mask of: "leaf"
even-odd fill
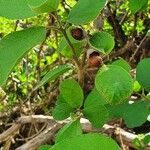
[[[73,108],[68,104],[66,102],[63,98],[62,95],[59,95],[57,98],[56,106],[55,107],[53,111],[53,118],[56,120],[63,120],[69,117],[70,117],[70,113],[74,111],[74,108]]]
[[[53,147],[50,145],[44,145],[40,146],[37,150],[49,150]]]
[[[85,101],[84,106],[83,113],[86,118],[89,119],[89,120],[95,128],[97,128],[101,127],[107,122],[108,118],[108,112],[104,105],[106,104],[106,102],[100,95],[96,90],[95,87],[92,91],[87,97]]]
[[[62,38],[59,44],[58,51],[64,56],[68,58],[73,58],[73,53],[69,45],[68,44],[68,43],[65,38]],[[83,44],[78,42],[72,44],[75,50],[77,56],[79,57],[80,56],[83,49]]]
[[[125,61],[125,60],[121,58],[117,60],[112,63],[112,65],[116,65],[122,67],[124,69],[128,72],[130,72],[131,68],[132,67],[128,64],[129,63]]]
[[[79,120],[75,120],[77,121],[73,121],[67,124],[61,129],[59,131],[56,136],[55,142],[57,143],[63,140],[70,139],[71,138],[82,134],[82,128]]]
[[[4,17],[8,19],[23,19],[32,17],[36,15],[36,14],[32,12],[32,11],[29,7],[27,1],[28,0],[0,0],[0,16]]]
[[[129,128],[137,127],[142,125],[143,123],[147,121],[147,118],[150,113],[149,108],[150,110],[150,107],[148,107],[148,103],[141,102],[138,102],[131,104],[130,107],[127,108],[127,112],[123,114],[125,122]]]
[[[94,134],[86,134],[75,137],[68,140],[64,140],[60,142],[55,145],[53,150],[63,150],[61,149],[66,150],[121,150],[117,144],[114,140],[110,138],[100,134],[92,133]]]
[[[90,43],[92,46],[93,47],[97,50],[103,53],[104,54],[109,54],[112,50],[113,49],[115,44],[114,39],[109,33],[105,32],[98,32],[94,33],[90,39]]]
[[[90,105],[92,106],[88,106],[84,108],[83,112],[86,118],[89,119],[90,122],[92,123],[93,127],[98,128],[102,127],[108,120],[108,112],[105,106],[101,105]]]
[[[20,31],[14,32],[4,37],[0,42],[0,86],[4,86],[9,75],[14,67],[23,56],[32,48],[38,44],[43,43],[41,42],[45,39],[46,31],[44,27],[34,27]]]
[[[73,24],[78,25],[86,24],[90,22],[96,18],[100,12],[104,7],[106,3],[106,0],[79,0],[76,4],[72,9],[69,14],[68,21],[69,22]]]
[[[135,92],[139,92],[141,90],[141,86],[137,80],[134,81],[133,90]]]
[[[150,30],[148,30],[146,35],[149,37],[150,37]]]
[[[135,13],[140,11],[145,10],[148,4],[148,0],[129,0],[129,8],[134,15]]]
[[[28,0],[28,3],[31,8],[33,11],[33,12],[38,13],[52,12],[56,10],[57,10],[58,6],[60,2],[60,0]]]
[[[150,135],[148,134],[144,137],[143,142],[143,143],[147,145],[150,144]]]
[[[61,83],[59,88],[60,90],[60,92],[62,96],[66,102],[67,103],[73,108],[78,108],[82,106],[83,100],[84,98],[83,91],[78,82],[77,82],[73,79],[69,79],[65,80]]]
[[[122,68],[122,67],[114,65],[109,65],[107,66],[103,66],[99,71],[96,76],[95,83],[96,88],[102,97],[104,97],[104,99],[111,104],[116,104],[121,103],[127,98],[131,95],[133,87],[133,83],[132,78],[127,71]]]
[[[150,79],[149,81],[150,73],[150,58],[146,58],[142,60],[141,60],[137,66],[136,71],[136,79],[140,84],[141,85],[147,90],[150,91]]]
[[[125,103],[118,105],[112,107],[111,105],[109,109],[111,118],[123,118],[125,121],[126,125],[130,128],[132,128],[140,126],[145,122],[147,121],[147,118],[150,112],[150,102],[144,101],[141,100],[141,101],[136,102],[132,104],[126,103]]]
[[[103,105],[107,104],[106,100],[104,100],[104,99],[95,88],[94,88],[87,97],[84,104],[84,107],[93,106],[99,105]]]
[[[58,66],[57,68],[55,68],[47,73],[38,84],[35,88],[34,90],[38,89],[40,87],[48,82],[49,82],[57,78],[61,75],[63,74],[72,68],[70,65],[62,65]]]

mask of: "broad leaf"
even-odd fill
[[[4,17],[8,19],[23,19],[35,16],[35,12],[34,14],[31,9],[30,9],[28,5],[27,0],[0,0],[0,16]]]
[[[111,104],[115,104],[122,103],[127,98],[131,95],[133,87],[133,83],[132,78],[127,71],[122,68],[122,67],[114,65],[110,65],[108,66],[103,66],[99,71],[97,74],[95,81],[96,88],[101,95]]]
[[[136,73],[136,78],[139,83],[146,89],[149,91],[150,91],[150,58],[146,58],[142,60],[141,60],[137,66]]]
[[[60,0],[28,0],[28,2],[31,8],[35,13],[39,13],[52,12],[56,10],[57,10],[58,6],[60,2]]]
[[[113,49],[115,44],[114,39],[109,33],[105,32],[98,32],[94,33],[90,39],[90,43],[92,46],[93,47],[104,54],[109,54],[112,50]]]
[[[57,98],[56,106],[55,107],[53,111],[53,118],[56,120],[63,120],[69,117],[70,117],[70,113],[74,111],[74,108],[73,108],[68,104],[66,102],[63,98],[62,95],[59,95]]]
[[[99,14],[100,12],[104,7],[106,3],[106,0],[79,0],[76,4],[72,9],[69,15],[68,21],[71,23],[75,24],[76,25],[86,24],[90,22],[96,18]]]
[[[84,134],[86,135],[81,135],[70,139],[68,140],[64,140],[56,144],[53,148],[53,150],[63,150],[61,149],[66,150],[121,150],[117,144],[114,140],[110,138],[100,134]]]
[[[106,102],[100,95],[95,88],[94,88],[91,93],[90,93],[86,99],[84,104],[84,108],[83,112],[86,118],[91,122],[93,126],[97,128],[101,127],[107,122],[108,118],[108,112],[104,105],[106,104]]]
[[[40,146],[37,150],[50,150],[52,146],[50,145],[44,145]]]
[[[106,100],[102,97],[98,91],[94,88],[89,94],[85,100],[84,107],[93,106],[99,105],[103,105],[107,104]]]
[[[67,124],[61,129],[59,131],[56,136],[55,142],[57,143],[63,140],[70,139],[71,138],[82,134],[82,128],[79,120],[75,120],[77,121],[73,121]]]
[[[84,108],[83,112],[86,118],[89,119],[90,122],[92,123],[93,127],[98,128],[102,127],[108,120],[108,115],[109,117],[107,109],[106,110],[105,106],[101,105],[90,105],[92,106],[88,106]]]
[[[108,107],[109,109],[111,118],[123,118],[125,121],[126,125],[130,128],[132,128],[140,126],[145,122],[147,121],[148,116],[150,113],[150,102],[144,101],[139,101],[137,102],[136,102],[132,104],[126,103],[119,105],[114,106],[112,107],[113,106]]]
[[[39,83],[35,88],[34,90],[38,89],[40,87],[48,82],[49,82],[57,78],[61,75],[63,74],[72,68],[70,65],[62,65],[58,66],[57,68],[55,68],[47,73],[42,79]]]
[[[73,79],[68,79],[66,80],[65,80],[61,83],[59,88],[60,90],[60,92],[62,96],[66,102],[67,103],[73,108],[78,108],[82,106],[83,101],[84,97],[82,89],[79,84],[78,82],[77,82]]]
[[[20,31],[14,32],[4,37],[0,42],[0,86],[4,86],[8,77],[8,76],[11,72],[13,68],[24,55],[32,48],[38,44],[39,44],[45,39],[45,35],[46,33],[45,28],[41,27],[34,27]]]
[[[145,10],[148,4],[148,0],[129,0],[129,7],[132,13],[135,14],[137,12],[142,11],[140,10]]]
[[[123,68],[128,72],[130,72],[131,68],[132,67],[128,64],[129,63],[125,61],[125,60],[121,58],[117,60],[112,63],[112,65],[116,65],[122,67]]]

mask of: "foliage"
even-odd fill
[[[65,150],[87,149],[91,150],[100,149],[105,150],[109,149],[114,150],[119,150],[120,148],[116,142],[112,139],[100,134],[91,133],[87,134],[82,133],[80,118],[83,117],[89,120],[94,128],[101,128],[105,123],[113,118],[123,118],[127,127],[132,128],[140,126],[147,121],[150,113],[150,99],[147,92],[150,92],[150,82],[149,78],[150,74],[150,58],[143,58],[138,60],[138,64],[132,64],[132,60],[137,53],[139,49],[133,49],[128,44],[130,40],[127,36],[134,38],[135,34],[138,41],[140,33],[146,36],[140,41],[145,41],[149,36],[149,32],[148,28],[141,19],[139,13],[143,13],[144,19],[144,13],[150,10],[148,0],[128,0],[127,2],[123,0],[117,1],[112,0],[108,1],[104,0],[90,0],[68,1],[68,4],[63,5],[64,3],[59,0],[23,0],[18,2],[17,0],[7,1],[0,0],[0,16],[9,19],[8,22],[11,26],[12,20],[16,20],[14,32],[10,26],[9,32],[0,28],[0,32],[5,32],[0,41],[0,87],[8,93],[11,104],[16,101],[17,102],[23,99],[27,100],[32,98],[32,94],[36,91],[37,95],[32,99],[37,100],[47,99],[43,95],[46,93],[54,92],[53,87],[58,87],[54,84],[59,83],[59,94],[57,92],[57,99],[52,114],[55,120],[63,120],[69,117],[71,118],[71,122],[63,127],[56,135],[55,144],[51,146],[45,145],[39,148],[39,150],[62,150],[62,146]],[[96,58],[99,62],[99,67],[94,79],[94,84],[89,93],[85,90],[86,79],[85,77],[88,70],[86,63],[89,63],[90,55],[88,53],[91,49],[95,52]],[[117,60],[111,59],[112,55],[118,54],[118,49],[124,47],[131,51],[127,53],[134,53],[129,60],[130,54],[126,57]],[[140,95],[140,99],[131,104],[131,95],[134,93]],[[136,77],[131,75],[131,68],[136,68]],[[149,136],[144,137],[144,144],[148,144]],[[90,23],[95,23],[95,29]],[[110,57],[109,61],[105,58]],[[146,50],[146,46],[142,49]],[[0,18],[1,21],[5,18]],[[127,17],[123,15],[126,13]],[[141,46],[143,42],[138,45]],[[125,10],[126,6],[128,11]]]

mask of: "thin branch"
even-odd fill
[[[137,48],[132,56],[129,61],[130,64],[132,61],[132,59],[133,61],[136,55],[140,49],[144,41],[146,40],[147,36],[146,34],[144,37]]]

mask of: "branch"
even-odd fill
[[[17,150],[35,150],[40,146],[43,144],[48,143],[49,143],[54,139],[54,135],[56,134],[58,130],[62,128],[63,126],[71,121],[70,119],[64,120],[66,121],[56,122],[52,117],[48,116],[38,115],[33,115],[31,116],[26,116],[19,118],[17,122],[11,127],[3,133],[0,136],[0,142],[6,141],[6,142],[18,134],[18,132],[22,125],[35,122],[36,123],[48,123],[47,128],[35,137],[16,149]],[[80,121],[84,132],[94,132],[106,134],[109,136],[111,136],[116,139],[119,143],[123,143],[125,145],[129,147],[135,148],[135,147],[132,142],[134,139],[138,137],[138,136],[132,133],[130,133],[119,127],[114,126],[106,124],[101,128],[97,129],[94,128],[93,129],[91,124],[87,119],[81,118],[81,121]],[[147,150],[150,149],[150,145],[146,145],[147,149]]]

